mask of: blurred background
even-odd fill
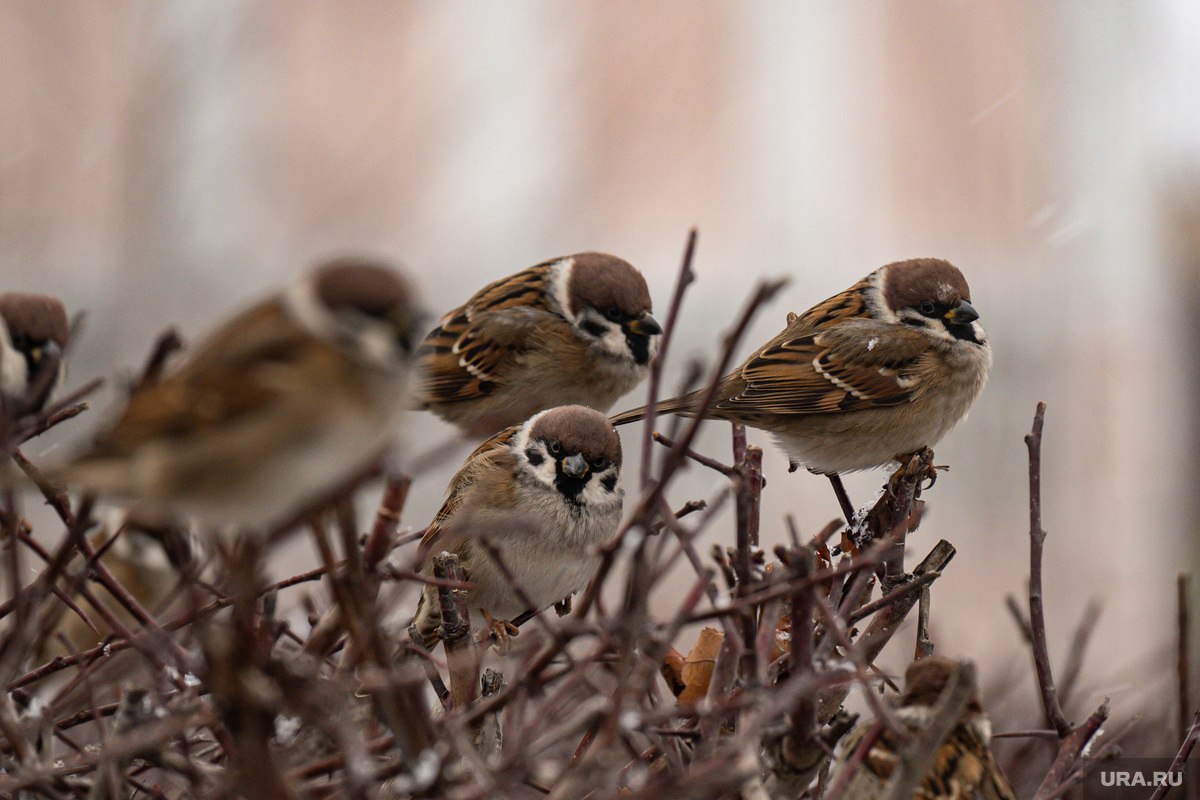
[[[801,311],[892,259],[939,255],[964,269],[996,352],[990,384],[970,415],[937,450],[950,469],[927,496],[931,513],[911,541],[913,562],[944,537],[960,552],[933,592],[934,639],[940,653],[979,659],[985,685],[1025,676],[992,703],[1012,703],[1007,719],[1036,723],[1029,657],[1003,602],[1008,592],[1024,596],[1029,563],[1025,444],[1036,401],[1047,400],[1044,479],[1047,602],[1053,661],[1061,666],[1086,603],[1102,601],[1081,683],[1067,711],[1076,720],[1110,694],[1120,715],[1140,711],[1173,742],[1175,574],[1196,564],[1197,351],[1200,269],[1200,5],[1188,0],[1149,3],[1037,2],[654,3],[546,2],[6,3],[0,6],[0,288],[56,293],[88,319],[72,365],[72,385],[106,375],[109,404],[166,325],[189,337],[323,257],[354,250],[389,257],[415,274],[430,312],[440,315],[488,281],[554,256],[595,248],[625,257],[645,272],[662,317],[689,227],[699,228],[696,272],[666,380],[675,386],[690,356],[707,357],[759,277],[788,275],[791,285],[755,322],[738,357],[782,328],[788,310]],[[763,529],[768,543],[784,537],[783,514],[792,513],[807,536],[838,514],[826,480],[787,472],[783,455],[753,431],[767,452]],[[405,522],[423,527],[468,446],[427,416],[413,449],[455,448],[415,485]],[[50,460],[84,438],[104,412],[80,418],[33,453]],[[693,469],[671,494],[676,503],[715,491],[715,476]],[[848,480],[856,504],[872,500],[886,476],[878,471]],[[709,424],[699,449],[728,459],[728,426]],[[280,574],[313,555],[301,541],[272,566]],[[911,656],[908,636],[887,656],[897,669]],[[626,452],[635,453],[639,425],[625,429]]]

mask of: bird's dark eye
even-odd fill
[[[620,321],[623,317],[623,313],[617,308],[614,307],[607,309],[604,313],[609,320],[616,321]]]
[[[604,457],[599,457],[591,460],[592,467],[596,470],[602,470],[606,468],[609,463],[608,459]]]
[[[931,301],[926,300],[922,302],[918,307],[920,313],[926,316],[934,316],[937,310],[936,305]]]
[[[556,455],[560,454],[562,450],[561,443],[557,440],[551,440],[548,444],[549,449],[552,455]]]

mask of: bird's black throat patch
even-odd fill
[[[572,476],[563,472],[561,463],[557,463],[555,485],[559,492],[573,505],[582,505],[581,495],[591,477],[590,472],[581,477]]]
[[[637,334],[627,330],[625,334],[626,343],[637,364],[644,365],[648,363],[649,357],[650,335]]]
[[[945,326],[949,333],[957,339],[979,344],[979,340],[976,336],[974,327],[971,323],[963,324],[955,324],[947,322]]]

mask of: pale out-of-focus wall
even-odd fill
[[[1087,680],[1102,692],[1130,679],[1169,644],[1173,575],[1190,558],[1184,526],[1191,512],[1182,444],[1193,405],[1177,363],[1192,356],[1163,241],[1172,176],[1196,164],[1196,14],[1181,0],[1148,6],[1019,0],[983,7],[944,1],[828,4],[668,2],[402,3],[7,4],[0,8],[0,276],[5,287],[54,291],[90,317],[72,372],[75,380],[128,372],[167,323],[194,335],[219,315],[331,251],[369,250],[401,261],[417,276],[431,310],[445,310],[483,282],[548,257],[588,248],[608,249],[642,266],[661,308],[668,295],[687,228],[700,227],[697,271],[669,379],[680,376],[685,355],[706,355],[758,276],[787,274],[791,287],[755,323],[748,341],[763,341],[781,326],[786,309],[801,310],[890,259],[942,255],[963,266],[997,351],[992,381],[974,412],[937,453],[951,468],[931,494],[932,513],[913,545],[922,551],[944,536],[961,551],[934,595],[936,634],[946,653],[1023,659],[1002,598],[1023,588],[1027,557],[1023,436],[1037,399],[1049,400],[1045,486],[1051,628],[1062,642],[1089,596],[1106,603]],[[823,480],[785,473],[783,457],[768,446],[765,531],[790,510],[810,532],[837,513]],[[409,518],[419,526],[437,506],[451,464],[416,487]],[[674,493],[678,501],[710,491],[715,482],[698,473]],[[850,481],[853,496],[866,503],[883,478],[873,473]],[[723,456],[728,433],[712,424],[702,446]],[[428,447],[449,433],[429,423]]]

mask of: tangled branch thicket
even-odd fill
[[[130,525],[96,540],[92,498],[72,499],[46,481],[21,451],[22,444],[83,411],[90,386],[39,414],[14,420],[3,432],[12,463],[35,483],[62,522],[57,547],[44,549],[23,518],[13,481],[3,494],[4,569],[12,595],[0,608],[5,629],[0,649],[0,796],[61,797],[267,797],[832,798],[844,796],[849,778],[830,779],[831,753],[855,721],[842,707],[850,692],[861,692],[881,728],[898,726],[885,698],[890,683],[873,664],[887,645],[929,655],[929,595],[956,552],[950,541],[939,541],[910,569],[904,562],[906,537],[919,523],[933,467],[931,451],[912,454],[889,479],[886,491],[852,528],[833,522],[806,539],[791,520],[761,520],[762,454],[735,425],[732,464],[691,451],[700,420],[675,421],[669,434],[653,434],[653,415],[645,427],[639,480],[627,479],[627,519],[603,556],[598,576],[570,608],[525,615],[515,652],[500,660],[469,629],[461,568],[452,554],[437,557],[433,579],[417,574],[416,533],[400,525],[409,486],[406,476],[386,476],[381,504],[369,529],[356,520],[354,501],[379,475],[359,476],[279,533],[310,532],[323,556],[324,566],[265,586],[259,577],[260,545],[245,541],[206,559],[180,556],[173,592],[154,608],[143,607],[138,590],[107,567],[106,549],[139,532]],[[1031,578],[1028,613],[1015,609],[1031,645],[1046,721],[1027,733],[1048,755],[1028,791],[1040,799],[1060,796],[1081,780],[1086,766],[1113,749],[1118,734],[1097,734],[1109,713],[1107,703],[1074,727],[1060,709],[1047,650],[1041,592],[1040,443],[1044,408],[1039,407],[1030,437]],[[428,648],[394,620],[396,596],[411,607],[428,581],[438,585],[443,649]],[[689,460],[729,479],[720,495],[671,508],[666,491]],[[911,797],[940,741],[917,737],[901,754],[884,797]],[[275,614],[280,594],[302,584],[316,592],[308,627],[290,624]],[[749,320],[780,284],[764,284],[753,294],[709,374],[722,375]],[[689,590],[669,602],[648,603],[652,587],[681,562],[695,571]],[[965,665],[937,707],[931,729],[964,707],[949,694],[974,690],[974,670]],[[736,526],[711,553],[700,553],[696,542],[732,500]],[[686,253],[666,326],[664,356],[688,285],[693,239]],[[759,525],[784,525],[786,545],[763,552]],[[916,641],[893,641],[916,609]],[[171,341],[164,338],[145,374],[152,380]],[[83,622],[93,645],[63,632]],[[649,390],[652,409],[662,378],[657,365]],[[182,531],[160,530],[154,536],[179,544]]]

